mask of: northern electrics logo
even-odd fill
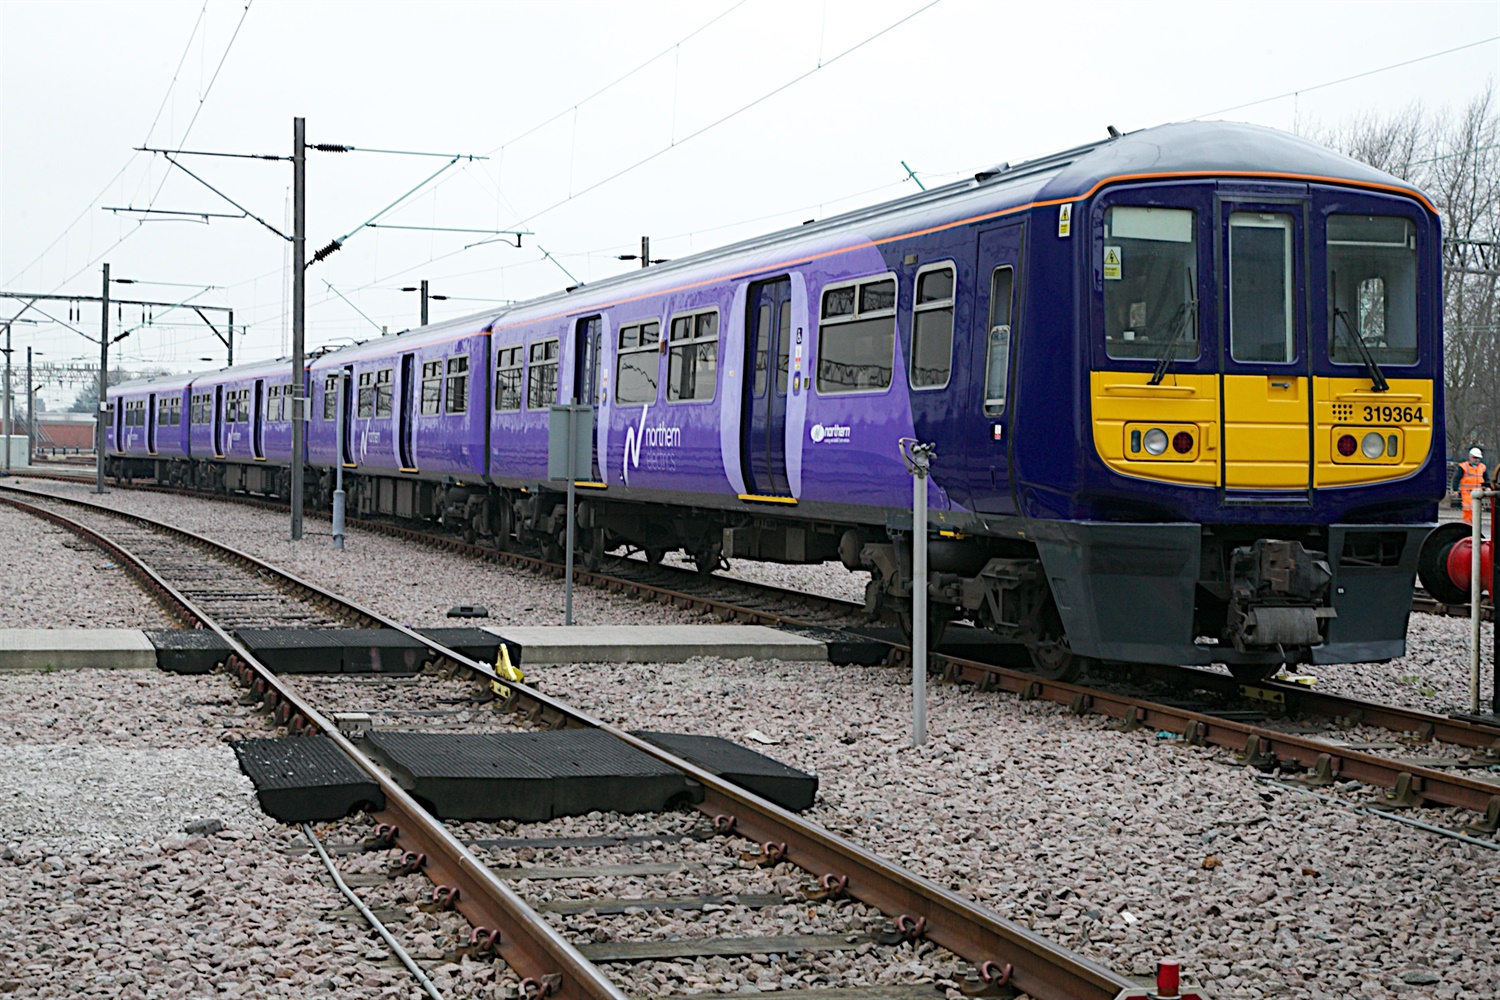
[[[847,443],[851,438],[851,428],[845,425],[831,424],[825,425],[820,423],[813,425],[810,429],[810,436],[813,443]]]

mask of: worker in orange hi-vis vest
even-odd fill
[[[1472,491],[1483,487],[1486,467],[1482,460],[1483,454],[1481,449],[1476,446],[1470,449],[1468,460],[1460,464],[1456,470],[1455,483],[1460,495],[1463,519],[1466,523],[1473,523],[1473,504]]]

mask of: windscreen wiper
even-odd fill
[[[1369,374],[1373,391],[1383,392],[1388,390],[1389,384],[1362,338],[1353,331],[1347,313],[1335,306],[1334,313],[1336,321],[1343,321],[1346,338],[1352,342]]]
[[[1333,311],[1335,319],[1334,329],[1337,330],[1338,321],[1343,321],[1346,339],[1351,340],[1371,379],[1373,392],[1386,392],[1389,388],[1389,384],[1361,336],[1354,331],[1347,312],[1337,307],[1337,277],[1335,272],[1331,278],[1333,301]]]
[[[1193,267],[1187,269],[1188,295],[1178,307],[1178,312],[1172,313],[1172,336],[1167,337],[1167,342],[1157,355],[1157,370],[1151,373],[1151,380],[1145,385],[1161,385],[1161,379],[1167,378],[1167,369],[1172,366],[1172,356],[1178,348],[1178,340],[1182,340],[1182,334],[1187,333],[1190,321],[1195,331],[1199,326],[1199,298],[1193,294]]]

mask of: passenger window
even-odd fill
[[[1327,239],[1328,243],[1329,353],[1335,363],[1362,364],[1364,351],[1378,364],[1414,364],[1417,359],[1416,320],[1416,286],[1417,266],[1415,227],[1409,220],[1397,217],[1335,215],[1328,218]]]
[[[497,367],[495,385],[495,408],[497,412],[517,411],[521,408],[522,394],[523,359],[522,347],[518,345],[500,348],[497,352]]]
[[[992,275],[988,333],[984,409],[987,416],[1001,416],[1006,408],[1009,356],[1012,338],[1014,276],[1012,266],[1006,265],[995,269]]]
[[[447,359],[447,387],[446,410],[447,414],[462,414],[467,412],[469,355],[460,355]]]
[[[913,314],[910,383],[914,389],[933,389],[945,387],[949,383],[952,361],[955,271],[951,266],[944,266],[918,274]]]
[[[616,404],[625,405],[655,402],[658,397],[658,354],[660,338],[659,323],[653,321],[621,327],[618,336],[618,343],[615,397]]]
[[[363,419],[371,418],[374,414],[374,390],[372,372],[367,371],[359,374],[358,379],[357,416]]]
[[[756,398],[764,396],[768,380],[768,363],[769,343],[772,332],[772,314],[770,305],[761,305],[758,314],[756,336],[755,367],[752,396]],[[850,295],[852,303],[852,290]]]
[[[1101,264],[1104,290],[1105,341],[1108,358],[1196,360],[1200,352],[1194,273],[1196,269],[1196,214],[1190,210],[1115,205],[1106,212]]]
[[[557,400],[558,339],[554,339],[533,343],[530,347],[530,365],[528,375],[528,408],[533,410],[549,408]]]
[[[322,404],[322,420],[327,421],[335,420],[337,412],[338,374],[325,376],[324,387],[324,392]]]
[[[1229,224],[1229,287],[1230,355],[1236,362],[1290,363],[1295,358],[1294,319],[1292,304],[1293,275],[1292,218],[1289,214],[1236,212],[1231,214]]]
[[[391,382],[392,376],[392,369],[388,368],[375,372],[374,418],[389,418],[392,414],[393,387]]]
[[[671,402],[712,400],[715,396],[717,371],[718,313],[714,311],[673,318],[670,328],[667,399]]]
[[[437,415],[440,411],[442,380],[442,360],[423,362],[422,370],[421,393],[421,402],[420,411],[422,415]]]
[[[819,335],[818,392],[826,394],[882,390],[890,386],[893,371],[896,313],[895,309],[896,281],[892,277],[824,291],[822,321]],[[789,313],[783,310],[783,323],[789,322]]]

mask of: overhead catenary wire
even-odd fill
[[[542,209],[516,220],[512,225],[520,227],[626,175],[667,153],[682,146],[759,105],[848,56],[939,4],[943,0],[929,0],[925,4],[835,55],[696,130],[673,143],[667,145],[646,156]],[[437,261],[444,260],[463,252],[469,248],[460,248],[445,254],[431,257],[426,261],[384,275],[356,289],[361,290],[381,284]],[[557,262],[549,253],[545,258]]]
[[[1500,34],[1443,50],[1328,81],[1300,88],[1276,95],[1196,115],[1184,120],[1189,121],[1228,113],[1338,85],[1455,53],[1479,46],[1500,41]]]
[[[201,96],[192,118],[180,141],[186,139],[203,108],[245,20],[253,0],[246,0],[240,19],[222,54],[212,78]],[[11,283],[43,257],[96,205],[134,160],[133,156],[58,238],[34,260],[14,276],[7,284]],[[137,225],[90,259],[81,267],[57,283],[53,289],[62,287],[87,271],[140,230],[143,222],[138,220]],[[153,205],[165,182],[165,176],[147,206]],[[168,94],[177,81],[175,77],[169,88]],[[189,47],[192,40],[190,36]]]

